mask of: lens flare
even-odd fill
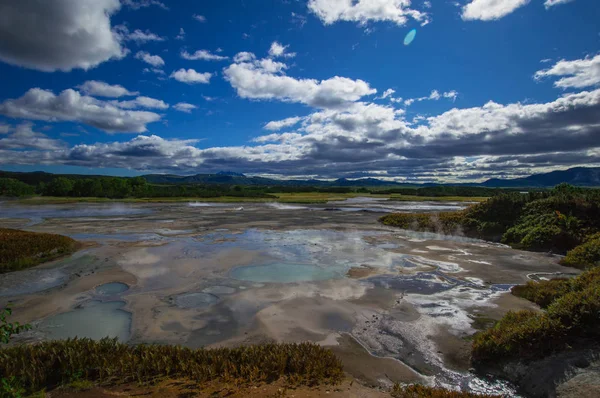
[[[415,38],[416,34],[416,29],[412,29],[412,30],[408,32],[404,39],[404,45],[406,46],[410,45]]]

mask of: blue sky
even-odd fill
[[[277,177],[359,178],[367,176],[398,180],[433,181],[477,181],[492,177],[509,177],[570,167],[600,165],[600,10],[598,0],[477,0],[449,1],[369,0],[226,0],[222,1],[146,0],[0,0],[0,55],[0,168],[5,170],[97,173],[127,175],[160,172],[182,174],[205,173],[226,170]],[[409,45],[403,45],[404,36],[413,28],[417,38]]]

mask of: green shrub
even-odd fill
[[[462,228],[462,220],[463,216],[462,212],[442,212],[438,213],[399,213],[386,215],[380,218],[380,222],[386,225],[399,227],[403,229],[450,234],[455,233]]]
[[[567,266],[583,269],[594,267],[600,265],[600,233],[597,233],[587,238],[586,242],[576,247],[572,250],[568,251],[566,256],[561,260],[561,264]]]
[[[403,386],[395,384],[391,393],[392,397],[397,398],[501,398],[501,396],[495,395],[485,395],[466,392],[448,390],[443,388],[435,387],[429,387],[417,384],[413,385]]]
[[[56,234],[40,233],[16,230],[12,229],[0,228],[0,274],[7,272],[14,271],[33,266],[41,263],[75,251],[79,244],[74,240],[68,237]]]
[[[289,344],[267,344],[234,348],[199,349],[195,350],[178,346],[141,345],[131,346],[107,338],[102,340],[78,339],[44,342],[34,345],[22,345],[0,350],[0,374],[13,379],[28,392],[70,383],[75,380],[85,380],[112,383],[138,382],[142,383],[156,381],[161,378],[187,378],[199,382],[215,380],[238,383],[272,382],[283,377],[291,384],[313,385],[320,383],[337,383],[344,377],[341,361],[329,350],[313,343]]]
[[[559,278],[546,281],[535,282],[531,281],[524,285],[520,285],[514,286],[511,290],[513,295],[526,299],[537,304],[542,308],[546,308],[556,299],[571,291],[571,280]]]
[[[547,306],[547,311],[539,313],[530,311],[509,312],[492,328],[475,336],[473,346],[473,362],[478,363],[515,359],[526,360],[545,356],[582,343],[587,339],[596,340],[600,337],[600,268],[594,268],[571,280],[559,280],[535,283],[530,283],[517,289],[518,295],[532,298]]]
[[[519,358],[524,359],[544,356],[563,347],[567,331],[560,321],[550,318],[547,314],[525,310],[516,312],[510,311],[493,327],[482,333],[476,335],[474,339],[472,356],[475,363],[501,360],[512,358]]]

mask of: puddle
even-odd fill
[[[452,283],[449,283],[433,273],[420,273],[410,276],[392,276],[384,275],[368,278],[367,281],[372,283],[376,286],[382,287],[386,289],[391,289],[399,291],[405,294],[411,294],[416,293],[424,295],[430,295],[448,290],[456,285]]]
[[[128,290],[129,286],[126,284],[118,282],[114,282],[112,283],[107,283],[99,286],[95,288],[96,294],[107,296],[111,296],[119,294],[124,292]]]
[[[209,306],[218,302],[219,298],[213,294],[207,293],[185,293],[175,297],[175,303],[177,307],[186,309],[193,308],[205,307]]]
[[[235,268],[231,273],[231,277],[238,280],[263,283],[287,283],[300,282],[319,281],[344,277],[344,274],[333,268],[326,268],[308,264],[280,263],[249,266]]]
[[[129,339],[131,323],[132,318],[130,313],[122,309],[126,303],[122,301],[105,302],[95,301],[90,301],[83,304],[74,310],[51,317],[44,320],[38,325],[38,329],[45,333],[48,339],[65,339],[77,337],[82,338],[86,337],[96,340],[106,337],[117,337],[119,341],[125,342]]]
[[[226,294],[231,294],[236,292],[236,289],[232,287],[215,285],[216,286],[211,286],[204,289],[203,290],[204,293],[215,294],[215,295]]]

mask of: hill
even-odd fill
[[[600,167],[595,168],[578,167],[570,169],[554,171],[549,173],[537,174],[526,177],[513,179],[490,179],[478,185],[491,188],[502,187],[550,187],[555,186],[561,183],[567,183],[576,186],[581,186],[596,187],[600,186]]]

